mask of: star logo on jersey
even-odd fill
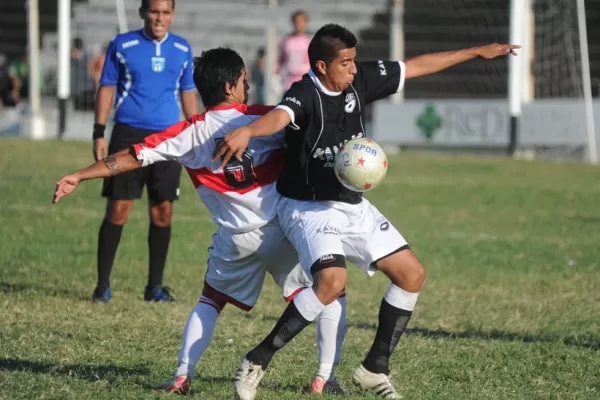
[[[352,113],[354,110],[356,106],[356,98],[354,94],[355,93],[348,93],[345,98],[345,111],[348,113]]]
[[[430,103],[425,109],[418,117],[416,123],[422,134],[427,140],[431,140],[435,135],[437,130],[441,127],[442,123],[441,119],[437,113],[434,106]]]
[[[365,164],[365,159],[361,157],[357,162],[357,165],[363,166],[365,165],[364,162]]]
[[[152,57],[151,60],[152,71],[156,73],[160,73],[164,71],[165,69],[165,58],[163,57]]]

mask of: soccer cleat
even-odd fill
[[[164,391],[168,393],[182,394],[186,394],[190,391],[191,387],[191,378],[187,375],[181,375],[177,376],[173,375],[169,380],[159,383],[156,387],[156,389]]]
[[[238,400],[253,400],[256,395],[257,388],[265,373],[261,365],[251,363],[245,356],[244,356],[234,379],[234,385]]]
[[[171,292],[169,288],[165,286],[157,286],[153,288],[146,287],[144,295],[144,300],[147,302],[176,302],[175,296]]]
[[[95,303],[99,302],[108,303],[110,303],[109,302],[111,298],[111,292],[110,288],[106,288],[103,292],[101,287],[96,287],[93,293],[91,301]]]
[[[395,400],[402,399],[401,395],[397,393],[388,375],[381,373],[375,373],[368,371],[362,364],[353,372],[353,382],[359,387],[364,390],[376,393],[379,396],[385,399]]]
[[[327,381],[320,377],[315,377],[312,384],[310,389],[311,393],[315,395],[330,394],[337,395],[341,395],[346,394],[344,390],[337,380],[334,378]]]

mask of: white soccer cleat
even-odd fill
[[[243,400],[253,400],[256,395],[257,388],[265,373],[261,365],[251,363],[245,356],[244,356],[234,379],[234,386],[238,399]]]
[[[368,371],[362,364],[353,372],[353,382],[358,386],[364,390],[376,393],[379,396],[385,399],[402,399],[401,395],[397,393],[388,375],[380,373],[375,373]]]

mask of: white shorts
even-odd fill
[[[284,298],[288,301],[303,288],[312,287],[312,278],[305,273],[298,263],[298,255],[281,230],[279,222],[276,218],[267,225],[249,232],[237,234],[227,229],[220,227],[213,236],[213,242],[209,250],[208,266],[205,278],[205,288],[208,292],[222,300],[248,311],[255,305],[261,291],[264,281],[266,272],[270,273],[276,282],[282,289]]]
[[[342,255],[370,276],[376,272],[375,262],[403,248],[408,246],[406,241],[393,225],[365,198],[358,204],[351,204],[333,201],[303,201],[286,198],[282,198],[279,204],[278,213],[282,228],[286,236],[292,243],[299,255],[300,263],[305,271],[310,275],[311,267],[324,256],[324,263],[330,255]]]

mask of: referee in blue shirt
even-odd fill
[[[142,0],[139,15],[144,21],[144,28],[117,35],[108,46],[98,94],[93,137],[94,141],[94,157],[98,160],[142,141],[146,136],[164,129],[180,120],[180,99],[186,119],[198,112],[198,104],[192,74],[193,64],[191,47],[185,39],[168,32],[175,10],[175,0]],[[140,198],[146,185],[149,202],[150,225],[148,237],[149,255],[149,277],[144,296],[145,301],[175,301],[174,297],[162,283],[163,275],[171,233],[171,221],[174,201],[178,198],[181,167],[177,162],[164,162],[106,179],[101,194],[108,199],[105,217],[99,232],[97,265],[98,271],[98,281],[92,297],[93,301],[109,302],[111,294],[109,278],[124,224],[127,220],[134,200]],[[108,149],[104,137],[105,128],[113,103],[115,113],[114,120],[115,124]]]

